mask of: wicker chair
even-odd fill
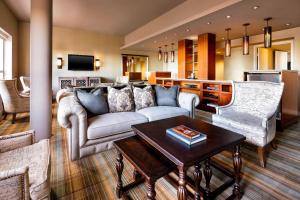
[[[50,199],[50,149],[49,139],[44,139],[34,144],[34,130],[3,136],[0,136],[0,199],[22,199],[26,200],[31,199],[35,200],[46,199]]]
[[[16,115],[18,113],[22,113],[29,112],[30,106],[30,100],[29,96],[27,96],[21,95],[17,89],[17,79],[13,79],[11,80],[0,80],[0,94],[2,99],[4,110],[4,118],[6,118],[7,114],[13,114],[12,121],[12,123],[15,123]]]
[[[241,134],[246,137],[246,141],[257,146],[258,155],[261,167],[265,167],[265,147],[275,139],[276,129],[276,118],[277,110],[283,91],[283,83],[275,83],[259,81],[252,81],[250,82],[233,82],[233,94],[231,103],[229,105],[217,107],[215,116],[213,114],[213,123],[218,126],[222,127]]]

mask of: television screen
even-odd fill
[[[93,71],[94,69],[94,56],[80,55],[75,55],[69,54],[68,57],[68,70],[81,71]]]

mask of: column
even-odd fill
[[[50,138],[51,134],[51,124],[52,114],[51,110],[52,96],[52,49],[52,0],[31,0],[31,7],[30,30],[30,75],[31,79],[30,108],[30,127],[36,131],[36,140],[42,140],[40,139]]]

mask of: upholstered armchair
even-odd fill
[[[258,155],[261,167],[265,167],[265,147],[274,140],[276,129],[276,119],[277,109],[281,99],[284,85],[277,83],[252,81],[250,82],[233,82],[233,93],[231,102],[229,105],[218,107],[216,109],[216,114],[212,118],[215,125],[222,127],[241,134],[246,137],[246,141],[257,146]]]
[[[31,199],[35,200],[39,199],[50,199],[50,146],[48,138],[37,143],[34,143],[34,130],[3,136],[0,136],[0,199]]]
[[[15,123],[16,115],[18,113],[22,113],[29,112],[30,104],[30,100],[29,96],[27,96],[21,95],[17,89],[17,79],[14,79],[10,80],[0,80],[0,93],[2,100],[4,109],[5,117],[9,114],[13,114],[12,121],[12,123]]]
[[[23,89],[22,94],[30,94],[30,77],[20,76],[20,81]]]

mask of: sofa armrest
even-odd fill
[[[24,167],[0,172],[0,199],[21,199],[28,200],[30,199],[29,184],[28,166]]]
[[[19,148],[33,144],[35,139],[34,138],[34,130],[30,130],[28,131],[22,132],[8,135],[0,136],[0,153],[1,153]]]
[[[267,144],[272,141],[275,137],[276,131],[276,112],[272,115],[268,116],[268,118],[263,118],[262,123],[262,125],[265,129],[266,127],[267,136],[266,134],[266,139],[265,143]]]
[[[187,109],[190,113],[190,117],[194,118],[195,114],[195,107],[199,105],[200,101],[198,95],[190,93],[181,92],[179,93],[178,102],[180,107]]]
[[[80,155],[79,151],[82,146],[86,143],[87,139],[87,113],[83,106],[80,104],[74,96],[69,96],[60,100],[57,113],[57,117],[59,125],[63,127],[68,129],[68,135],[69,155],[72,161],[73,160],[79,159]]]
[[[59,103],[61,99],[65,97],[74,95],[74,92],[72,91],[69,90],[71,89],[63,89],[59,90],[56,94],[56,102]]]

